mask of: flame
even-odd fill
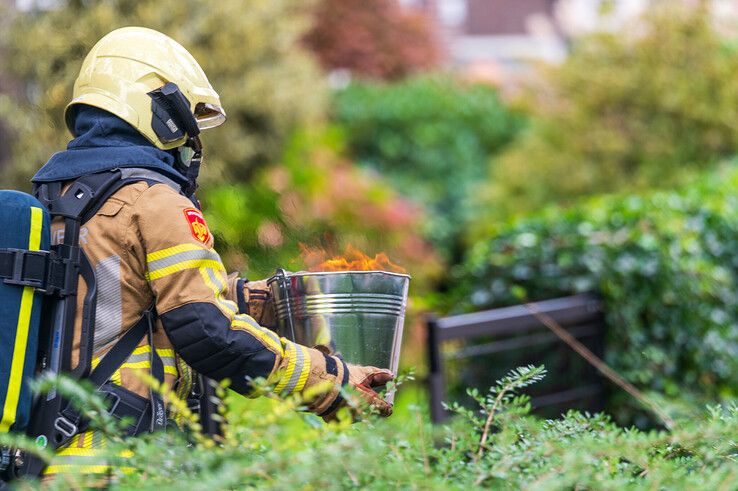
[[[400,273],[406,273],[406,270],[402,267],[393,263],[389,258],[386,253],[382,252],[376,254],[373,258],[361,251],[351,245],[348,245],[343,255],[336,256],[326,260],[322,260],[328,253],[319,249],[313,249],[302,245],[303,253],[303,257],[308,265],[308,270],[312,272],[363,271],[386,271]]]

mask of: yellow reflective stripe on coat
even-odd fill
[[[110,380],[117,385],[122,385],[120,369],[151,369],[150,357],[151,349],[150,345],[144,345],[136,348],[126,361],[121,366],[118,370],[115,371]],[[179,374],[175,358],[174,349],[155,349],[161,359],[164,367],[164,373],[178,378]],[[95,357],[92,361],[92,369],[96,368],[102,357]]]
[[[107,446],[107,441],[99,430],[89,430],[74,438],[69,445],[58,450],[51,463],[44,471],[45,476],[64,473],[73,473],[98,474],[111,472],[112,468],[109,461],[110,455],[104,450]],[[131,458],[134,454],[129,449],[120,452],[117,456],[121,458]],[[131,472],[133,468],[119,468],[124,472]]]
[[[206,285],[213,291],[216,301],[219,305],[232,314],[238,314],[238,307],[236,303],[230,300],[225,299],[223,296],[226,290],[227,284],[226,279],[217,277],[219,272],[209,268],[200,268],[200,272]]]
[[[18,404],[23,381],[23,375],[28,334],[33,306],[35,288],[27,286],[23,288],[17,324],[7,393],[0,422],[0,432],[7,432],[15,421]],[[30,228],[28,242],[28,250],[36,251],[40,249],[41,236],[43,221],[43,212],[41,208],[31,206],[30,210],[31,214]]]
[[[306,347],[284,340],[286,343],[286,355],[288,359],[287,369],[281,374],[279,382],[273,391],[284,397],[295,392],[299,392],[303,389],[308,377],[310,370],[310,357]]]
[[[147,271],[145,274],[147,280],[151,281],[188,269],[210,268],[214,270],[225,271],[219,255],[213,249],[209,249],[193,244],[181,244],[168,248],[147,254],[146,258],[147,264]]]
[[[231,324],[232,327],[239,328],[248,332],[261,341],[262,343],[276,351],[280,356],[284,356],[284,349],[279,339],[276,334],[264,328],[257,323],[250,317],[244,314],[240,314],[235,316]]]
[[[299,376],[293,392],[301,392],[304,388],[310,373],[311,365],[311,360],[309,352],[307,347],[297,344],[298,348],[303,352],[304,358],[304,364]]]
[[[52,464],[47,467],[44,473],[46,475],[51,475],[69,473],[103,474],[107,474],[111,470],[111,466],[106,464],[84,464],[75,457],[76,463],[58,464]]]

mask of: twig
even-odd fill
[[[473,484],[475,485],[473,486],[479,486],[486,479],[490,476],[490,474],[485,472],[482,472],[475,480]]]
[[[431,473],[430,464],[429,458],[426,446],[426,438],[424,424],[422,417],[419,411],[417,413],[421,443],[421,445],[423,456],[423,464],[424,472],[427,476]]]
[[[457,445],[456,434],[452,432],[451,439],[451,444],[450,451],[452,454],[456,451]],[[449,466],[446,471],[443,475],[443,480],[449,479],[448,478],[451,471],[452,470],[450,466]]]
[[[629,382],[612,369],[602,360],[593,353],[585,346],[559,325],[555,320],[545,313],[541,312],[536,303],[527,303],[526,306],[531,313],[557,336],[585,359],[589,363],[596,368],[599,372],[636,399],[645,407],[651,410],[663,423],[668,430],[673,430],[676,426],[674,420],[655,403]]]
[[[344,465],[344,469],[354,485],[355,486],[359,486],[359,482],[355,475]]]
[[[486,443],[489,434],[489,430],[493,421],[498,408],[504,396],[508,391],[508,387],[504,387],[496,397],[492,407],[488,412],[487,417],[485,421],[483,432],[480,439],[479,448],[477,454],[475,458],[475,462],[479,460],[482,456],[484,452],[484,446]]]

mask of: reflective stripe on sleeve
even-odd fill
[[[233,315],[238,313],[238,307],[236,303],[225,298],[223,296],[226,290],[227,283],[218,277],[218,272],[210,268],[200,268],[200,272],[206,285],[213,291],[216,301],[218,304]]]
[[[284,349],[280,340],[277,334],[259,325],[254,319],[247,315],[243,314],[240,314],[235,316],[231,324],[234,327],[243,329],[250,333],[265,344],[275,350],[280,356],[284,356]]]
[[[304,388],[310,373],[311,365],[311,359],[307,347],[301,345],[297,345],[303,354],[303,366],[298,378],[295,386],[293,392],[301,392]]]
[[[212,249],[207,249],[201,246],[194,244],[182,244],[148,254],[146,255],[147,266],[146,279],[150,281],[158,279],[186,269],[211,268],[219,271],[224,269],[219,255]]]
[[[295,392],[299,392],[303,389],[308,377],[310,369],[310,358],[306,347],[285,340],[287,347],[288,365],[279,382],[275,388],[275,392],[279,393],[283,397]]]

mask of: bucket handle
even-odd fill
[[[286,271],[282,268],[278,268],[275,274],[278,284],[278,286],[284,298],[287,312],[287,320],[290,330],[292,342],[296,342],[294,323],[291,308],[291,302]]]

